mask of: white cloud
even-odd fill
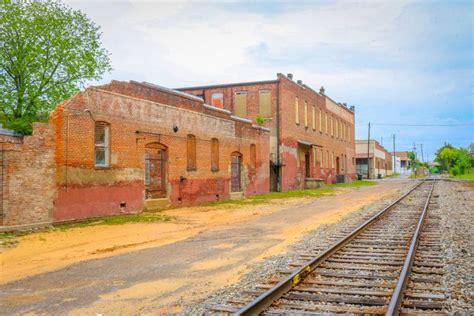
[[[453,5],[448,11],[434,3],[403,1],[337,1],[300,5],[284,4],[286,11],[271,12],[271,7],[279,4],[268,2],[269,11],[251,9],[252,3],[245,4],[183,1],[159,2],[134,0],[126,2],[70,2],[71,6],[82,9],[97,23],[102,26],[104,44],[112,54],[114,73],[104,79],[144,80],[171,87],[239,81],[274,79],[277,72],[291,73],[317,89],[323,84],[331,97],[358,106],[358,122],[365,122],[389,114],[393,120],[416,120],[421,114],[409,116],[410,111],[424,109],[434,121],[437,117],[432,113],[442,114],[443,108],[449,107],[453,111],[460,107],[452,97],[457,94],[469,94],[473,71],[462,64],[451,69],[449,65],[469,54],[464,48],[456,49],[456,38],[465,36],[471,39],[472,54],[472,11]],[[438,71],[445,63],[447,69]]]

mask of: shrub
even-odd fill
[[[450,171],[453,176],[456,176],[460,174],[460,168],[457,166],[455,166],[451,168]]]

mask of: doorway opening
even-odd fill
[[[145,151],[145,190],[147,199],[161,198],[165,198],[167,195],[167,149],[164,145],[157,143],[146,144]]]
[[[242,191],[241,182],[242,160],[242,156],[240,153],[236,152],[232,154],[231,159],[231,192],[240,192]]]

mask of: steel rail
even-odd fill
[[[436,181],[434,179],[427,199],[422,213],[419,220],[411,241],[409,250],[402,269],[400,275],[399,279],[393,293],[387,310],[385,315],[399,315],[401,305],[409,278],[410,273],[412,268],[419,242],[425,219],[427,215],[429,205],[432,195]]]
[[[321,254],[315,258],[310,260],[306,264],[278,283],[260,295],[254,300],[249,303],[233,314],[235,315],[257,315],[270,306],[275,301],[280,298],[294,286],[298,285],[300,282],[325,260],[339,250],[356,237],[363,231],[374,223],[394,206],[425,182],[424,179],[412,187],[408,192],[403,195],[362,224],[352,232],[335,243]]]

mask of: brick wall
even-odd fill
[[[3,167],[2,200],[3,226],[12,226],[51,222],[52,218],[53,204],[56,194],[54,156],[54,129],[52,125],[36,123],[33,127],[33,135],[22,138],[5,136],[1,137],[2,149],[0,153]]]
[[[167,197],[172,205],[183,205],[229,198],[230,170],[230,157],[233,152],[240,152],[243,156],[242,184],[247,195],[268,192],[269,173],[268,158],[268,131],[255,127],[250,123],[234,119],[229,114],[210,107],[203,107],[202,101],[177,94],[173,92],[133,82],[129,83],[115,81],[108,85],[88,89],[60,105],[53,113],[51,121],[57,127],[56,138],[56,155],[58,194],[54,215],[55,222],[88,217],[114,214],[122,212],[130,213],[142,211],[144,199],[144,154],[146,144],[159,143],[167,148]],[[94,162],[94,131],[95,121],[106,122],[110,127],[110,167],[97,169]],[[197,167],[195,171],[187,171],[186,138],[188,134],[196,135]],[[219,170],[211,171],[211,147],[210,142],[213,137],[219,139]],[[257,148],[257,159],[256,170],[249,170],[250,144],[255,144]]]
[[[300,84],[279,73],[276,81],[255,82],[179,89],[188,93],[201,96],[210,104],[212,94],[219,92],[224,94],[223,108],[235,112],[233,95],[238,91],[247,91],[247,103],[248,109],[246,118],[254,120],[259,111],[258,92],[268,88],[272,93],[272,119],[265,122],[265,126],[271,129],[270,138],[270,160],[277,163],[277,102],[280,101],[280,161],[283,165],[281,169],[281,189],[285,191],[304,187],[306,177],[319,178],[327,182],[334,182],[336,173],[336,161],[339,161],[339,174],[345,174],[351,178],[355,178],[355,141],[354,112],[324,96],[319,94],[306,85]],[[344,133],[332,134],[319,130],[319,109],[324,115],[328,114],[340,123],[344,123]],[[321,164],[321,150],[334,160],[334,167],[330,163]],[[310,155],[311,162],[309,174],[306,174],[304,159],[307,151]],[[299,124],[295,124],[295,98],[299,99]],[[304,101],[308,103],[308,127],[305,126],[304,111]],[[314,130],[312,124],[312,109],[314,105],[316,114],[316,125]],[[299,139],[313,145],[308,147],[304,145],[298,145]]]
[[[355,173],[355,166],[352,159],[355,155],[354,130],[354,113],[330,100],[326,96],[321,95],[305,85],[297,83],[283,75],[279,74],[280,90],[281,127],[281,144],[282,162],[284,166],[282,170],[282,190],[304,188],[304,177],[320,178],[329,183],[335,181],[337,163],[339,159],[339,174],[345,174],[354,179]],[[338,134],[326,132],[324,114],[345,123],[348,132]],[[310,154],[311,163],[309,176],[305,175],[304,168],[305,151]],[[298,97],[299,117],[299,124],[296,123],[296,108],[295,101]],[[323,128],[320,129],[319,111],[323,114]],[[313,105],[315,109],[315,125],[313,129],[312,113]],[[305,102],[307,106],[307,127],[305,120]],[[301,141],[314,145],[308,146],[297,142]],[[320,155],[323,151],[323,159]],[[329,162],[327,158],[329,154]]]

